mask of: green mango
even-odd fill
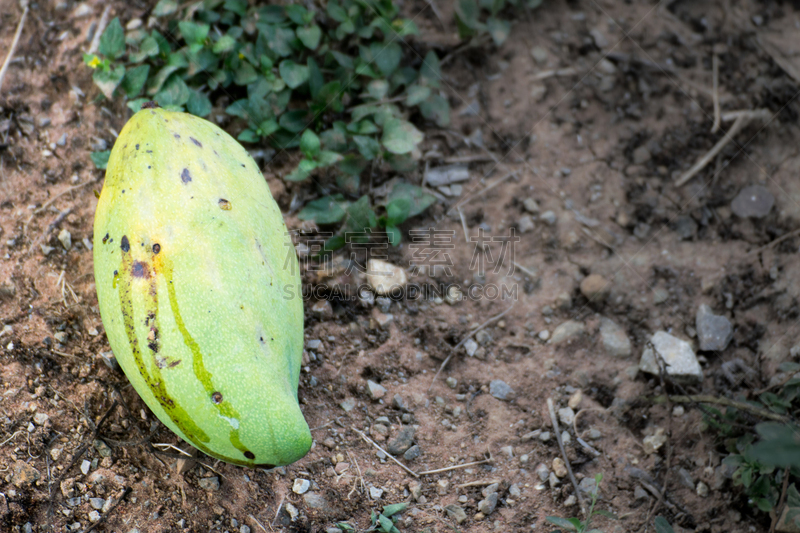
[[[94,226],[94,270],[100,313],[111,348],[132,385],[155,415],[176,434],[206,454],[226,462],[247,466],[287,465],[305,456],[313,442],[297,398],[303,343],[303,309],[297,258],[281,214],[256,163],[238,142],[214,124],[189,114],[148,107],[136,113],[125,125],[110,154],[105,180],[96,210]]]

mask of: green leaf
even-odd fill
[[[402,55],[402,49],[398,43],[393,41],[384,45],[380,43],[372,43],[369,48],[372,59],[377,67],[384,76],[389,76],[399,65]]]
[[[126,105],[134,114],[140,110],[141,110],[141,106],[146,102],[150,101],[150,98],[139,98],[132,100],[128,101]]]
[[[131,69],[127,70],[120,86],[127,96],[131,98],[138,96],[145,84],[150,69],[150,65],[140,65]]]
[[[391,520],[382,514],[377,515],[377,516],[381,531],[385,533],[400,533],[398,529],[396,528]]]
[[[509,21],[492,17],[487,20],[487,30],[497,47],[501,46],[507,39],[510,33],[510,25]]]
[[[237,136],[237,140],[243,142],[254,143],[259,141],[260,139],[259,135],[254,131],[248,128],[244,130]]]
[[[388,151],[395,154],[402,154],[410,152],[423,140],[423,134],[409,122],[401,119],[393,118],[385,121],[381,142]]]
[[[441,71],[441,67],[439,59],[435,52],[431,50],[426,55],[420,68],[420,79],[425,82],[426,85],[433,88],[439,88],[442,77]]]
[[[155,17],[160,17],[170,15],[177,11],[178,5],[177,0],[160,0],[156,5],[152,12]]]
[[[326,196],[310,202],[298,213],[298,217],[302,220],[313,220],[315,223],[324,225],[337,223],[343,219],[346,213],[346,209],[350,203],[344,199],[343,195],[338,194],[331,196]]]
[[[182,67],[175,65],[168,65],[163,67],[162,67],[156,75],[149,78],[147,84],[147,94],[154,95],[159,92],[166,81],[171,75]]]
[[[248,61],[241,61],[239,66],[234,73],[234,83],[240,86],[246,86],[254,82],[260,78],[254,67]]]
[[[201,117],[205,117],[210,114],[212,107],[211,103],[207,95],[197,90],[194,90],[186,104],[187,111],[192,114]]]
[[[410,211],[411,203],[410,199],[406,198],[396,198],[395,200],[391,201],[386,205],[387,219],[387,224],[392,225],[397,225],[402,223],[408,219]]]
[[[329,239],[325,242],[324,247],[325,251],[334,251],[344,247],[346,243],[345,238],[341,235],[335,235]],[[349,531],[353,530],[352,526]]]
[[[222,54],[232,51],[236,43],[235,38],[230,35],[223,35],[213,44],[212,51],[216,54]]]
[[[118,58],[125,50],[125,38],[124,31],[117,16],[108,25],[106,29],[103,33],[99,41],[98,52],[102,55],[109,58],[114,59]]]
[[[106,151],[93,152],[89,155],[96,168],[103,170],[107,168],[107,164],[110,156],[110,150],[104,150]]]
[[[208,35],[210,27],[208,24],[200,24],[189,21],[180,21],[179,26],[180,32],[187,44],[195,43],[198,44],[202,44]]]
[[[431,94],[431,90],[430,87],[418,85],[413,85],[408,88],[406,100],[406,106],[411,107],[419,104],[424,101],[428,99]]]
[[[389,90],[389,85],[387,81],[382,79],[370,81],[367,86],[367,90],[370,96],[376,100],[382,100],[387,94]]]
[[[111,100],[115,90],[120,84],[125,74],[125,67],[121,64],[108,71],[97,69],[93,75],[93,80],[105,97]]]
[[[308,78],[309,86],[309,90],[312,100],[317,100],[319,94],[324,84],[324,78],[316,61],[311,56],[307,60],[307,64],[309,76]]]
[[[284,57],[290,56],[293,50],[291,44],[295,37],[295,32],[288,28],[279,27],[271,24],[258,23],[257,26],[266,40],[270,50],[279,56]]]
[[[303,44],[307,48],[314,51],[319,45],[321,37],[321,28],[315,24],[308,27],[301,27],[296,30],[296,34],[298,38]]]
[[[290,4],[285,7],[286,14],[291,21],[298,25],[302,25],[306,24],[307,19],[308,11],[305,7],[297,4]]]
[[[235,13],[241,17],[245,17],[247,13],[247,5],[248,5],[246,0],[226,0],[224,4],[224,8],[229,11]]]
[[[337,152],[331,151],[321,150],[315,159],[319,166],[320,167],[326,167],[337,163],[343,159],[343,156]]]
[[[366,136],[356,135],[353,136],[353,140],[356,145],[359,152],[366,160],[374,160],[380,152],[380,144],[376,139]]]
[[[318,136],[314,132],[307,128],[303,133],[300,140],[300,149],[305,156],[309,159],[315,159],[320,151],[320,141]]]
[[[753,459],[771,465],[784,467],[789,466],[800,465],[800,431],[796,427],[775,422],[767,422],[756,425],[756,431],[761,437],[761,441],[754,445],[751,452]],[[728,456],[726,460],[731,458],[740,456]]]
[[[279,122],[280,126],[292,133],[299,133],[307,127],[308,123],[308,114],[306,110],[302,109],[297,109],[285,113],[280,116]]]
[[[339,188],[347,193],[351,195],[356,195],[360,186],[360,177],[357,175],[345,174],[341,174],[336,177],[336,183]]]
[[[656,516],[654,523],[656,533],[674,533],[674,530],[669,522],[665,518],[661,516]]]
[[[138,63],[148,58],[159,54],[159,50],[158,41],[152,36],[148,36],[142,40],[138,50],[130,53],[129,56],[129,61],[132,63]]]
[[[598,515],[614,520],[619,520],[618,516],[611,512],[599,509],[593,511],[592,515]]]
[[[261,136],[266,137],[272,134],[277,131],[280,127],[275,119],[268,119],[261,122],[258,127],[258,132],[259,130]]]
[[[348,15],[346,10],[336,1],[332,0],[327,3],[327,14],[335,21],[341,23],[348,19]]]
[[[570,531],[579,531],[569,520],[559,517],[551,516],[546,516],[546,521],[547,521],[557,526],[562,527]]]
[[[192,95],[192,92],[180,76],[176,74],[170,77],[159,92],[155,95],[154,99],[163,107],[170,106],[182,106],[186,104]]]
[[[289,59],[288,59],[281,62],[279,68],[280,75],[290,88],[295,89],[307,81],[309,77],[309,70],[307,66],[299,64]]]
[[[434,94],[430,98],[419,105],[420,112],[426,119],[434,121],[438,126],[443,128],[448,126],[450,123],[450,107],[447,99],[438,94]]]
[[[354,63],[353,58],[347,55],[337,51],[331,50],[331,54],[334,58],[337,63],[342,67],[348,70],[354,70]]]
[[[317,164],[314,162],[307,159],[301,160],[296,169],[283,178],[287,181],[302,181],[306,179],[315,168],[317,168]]]
[[[402,239],[402,232],[396,226],[392,225],[387,225],[385,228],[388,237],[389,243],[393,246],[397,246],[401,243]]]
[[[363,195],[359,200],[352,204],[347,209],[348,219],[344,229],[348,231],[360,233],[377,226],[377,219],[374,212],[371,208],[368,195]]]
[[[406,218],[411,218],[421,213],[436,202],[436,197],[426,191],[421,187],[402,181],[396,183],[391,192],[387,197],[387,203],[390,204],[400,200],[404,200],[408,202],[408,213]]]

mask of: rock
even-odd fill
[[[538,64],[543,65],[547,63],[548,57],[549,54],[545,48],[540,46],[536,46],[531,49],[531,54],[533,58]]]
[[[477,343],[473,339],[469,338],[468,340],[464,342],[463,346],[467,355],[470,357],[474,356],[479,347]]]
[[[652,289],[653,299],[653,303],[656,305],[666,302],[669,298],[669,292],[665,289],[659,287]]]
[[[491,335],[485,330],[482,330],[477,332],[475,336],[475,340],[477,341],[480,346],[486,346],[491,343],[492,339]]]
[[[367,383],[370,397],[374,400],[380,399],[386,394],[387,390],[381,385],[369,379]]]
[[[581,292],[586,298],[592,302],[603,302],[607,297],[611,288],[611,284],[603,277],[597,274],[591,274],[582,280],[580,287]]]
[[[667,439],[665,432],[663,428],[658,428],[653,435],[645,437],[643,440],[643,444],[644,452],[649,455],[654,453],[662,447],[666,443]]]
[[[697,484],[696,491],[697,495],[703,498],[707,497],[709,493],[709,489],[707,485],[707,484],[700,480]]]
[[[638,485],[634,488],[634,500],[640,502],[649,499],[649,493],[645,489]]]
[[[553,459],[552,465],[553,471],[559,479],[566,477],[568,473],[565,462],[561,458],[557,457]]]
[[[743,188],[731,203],[731,210],[738,216],[744,218],[762,218],[768,215],[774,205],[775,199],[768,189],[760,185],[754,185]]]
[[[571,407],[567,407],[565,408],[560,408],[558,411],[558,417],[561,422],[567,426],[571,426],[575,417],[575,413]]]
[[[518,484],[515,483],[510,486],[508,491],[509,495],[513,498],[519,498],[521,495],[521,490]]]
[[[421,454],[421,450],[418,445],[412,445],[403,455],[404,459],[408,461],[412,461],[418,458]]]
[[[378,259],[369,259],[367,263],[366,279],[371,288],[379,295],[391,295],[393,291],[402,291],[407,282],[407,275],[403,269],[385,261]]]
[[[99,439],[93,440],[93,445],[96,450],[101,457],[111,457],[112,451],[110,447],[103,441]]]
[[[532,99],[536,102],[541,102],[546,97],[547,93],[547,86],[543,84],[539,83],[533,83],[530,87],[530,95]]]
[[[508,384],[501,380],[494,380],[490,382],[490,394],[497,399],[505,401],[506,400],[511,400],[514,398],[515,392]]]
[[[556,225],[557,219],[557,215],[552,211],[548,210],[541,214],[540,219],[541,221],[550,226]]]
[[[374,308],[372,311],[371,316],[374,321],[376,325],[382,329],[386,329],[394,320],[394,316],[391,314],[386,314],[378,310],[378,308]]]
[[[48,422],[50,417],[45,413],[41,412],[37,412],[33,417],[33,422],[38,426],[43,426]]]
[[[87,475],[88,474],[91,467],[91,462],[87,460],[83,460],[80,467],[81,472],[85,475]]]
[[[556,327],[551,336],[548,344],[556,345],[568,343],[584,334],[585,330],[585,326],[581,323],[573,320],[569,320]]]
[[[580,481],[578,486],[578,490],[588,495],[594,494],[596,491],[599,499],[600,497],[598,488],[595,478],[587,476]]]
[[[406,404],[404,400],[400,394],[394,394],[392,401],[392,406],[395,408],[404,412],[409,412],[408,406]]]
[[[666,364],[666,373],[675,380],[690,383],[702,382],[703,373],[696,356],[689,343],[673,336],[663,331],[658,331],[651,338],[651,342]],[[648,347],[643,352],[638,368],[643,372],[659,376],[659,366],[656,361],[655,355],[652,349]]]
[[[692,238],[696,235],[698,228],[697,224],[692,217],[685,215],[681,215],[676,218],[672,225],[673,229],[681,240],[688,240]]]
[[[70,250],[72,246],[72,241],[71,234],[67,229],[62,229],[58,235],[58,239],[62,245],[65,250]]]
[[[541,481],[543,482],[548,480],[550,473],[549,469],[544,463],[540,463],[535,469],[535,472]]]
[[[414,500],[418,501],[422,495],[422,486],[420,482],[415,480],[413,480],[408,483],[408,488]]]
[[[547,329],[540,331],[537,336],[541,340],[546,342],[550,337],[550,333]]]
[[[404,426],[395,438],[389,442],[386,449],[391,454],[396,456],[405,452],[412,446],[415,433],[415,430],[413,426]]]
[[[484,488],[481,492],[484,498],[486,498],[490,495],[498,492],[499,487],[499,483],[492,483]]]
[[[641,165],[647,162],[651,159],[651,154],[648,148],[642,145],[638,147],[633,151],[632,155],[633,163],[637,165]]]
[[[551,488],[555,488],[559,486],[561,482],[554,472],[550,472],[548,479],[548,483]]]
[[[608,40],[603,33],[599,28],[594,28],[589,31],[589,33],[593,40],[596,46],[601,49],[606,48],[609,44]],[[607,59],[603,61],[608,61]]]
[[[489,515],[493,513],[497,505],[498,499],[497,493],[492,493],[487,497],[483,500],[478,503],[478,510],[485,515]]]
[[[306,493],[309,489],[311,484],[309,480],[301,478],[297,478],[294,482],[292,487],[292,491],[297,494],[301,495]]]
[[[685,487],[691,489],[695,489],[695,483],[693,478],[691,474],[684,468],[679,468],[677,471],[679,482]]]
[[[40,246],[43,256],[47,256],[55,250],[55,248],[45,244],[41,244]]]
[[[626,358],[630,356],[632,352],[632,348],[630,340],[625,331],[613,321],[605,317],[601,317],[599,331],[604,349],[607,354],[613,357]]]
[[[449,481],[445,479],[439,479],[437,482],[437,494],[442,496],[446,495],[449,491],[450,485]]]
[[[199,486],[203,489],[209,491],[215,491],[219,490],[220,484],[219,477],[213,476],[214,477],[201,478],[198,482]]]
[[[340,407],[347,412],[353,411],[351,410],[354,409],[356,405],[356,401],[352,398],[347,398],[340,403]]]
[[[331,304],[329,300],[323,299],[315,302],[311,307],[311,312],[317,317],[324,320],[329,319],[333,316],[333,309]]]
[[[94,523],[99,522],[100,518],[101,520],[101,516],[100,513],[96,510],[94,510],[89,512],[87,516],[90,521]]]
[[[535,215],[539,213],[540,209],[538,204],[534,198],[528,198],[523,201],[523,206],[526,211],[531,214]]]
[[[434,187],[438,187],[468,180],[470,177],[468,166],[464,164],[453,165],[431,168],[426,171],[425,176],[426,183],[430,186]]]
[[[377,500],[381,498],[383,494],[383,489],[376,487],[373,486],[369,488],[370,499]]]
[[[564,502],[563,505],[565,507],[570,507],[576,504],[577,503],[577,499],[574,494],[570,494]]]
[[[445,381],[447,386],[452,389],[454,389],[457,387],[458,381],[456,378],[452,377],[448,377]]]
[[[548,431],[544,431],[539,434],[539,440],[542,442],[548,442],[551,438],[551,433]]]
[[[464,510],[461,506],[455,504],[451,504],[444,507],[446,512],[449,517],[456,521],[457,524],[462,524],[467,518],[466,512]]]
[[[518,219],[517,223],[517,227],[520,233],[527,233],[534,230],[535,226],[532,217],[529,215],[524,215]]]
[[[12,483],[16,486],[21,488],[32,484],[39,480],[41,476],[40,472],[31,465],[22,461],[17,461],[14,466],[12,477]]]
[[[98,510],[102,510],[102,509],[105,504],[105,500],[102,498],[90,498],[89,500],[90,506],[94,509]]]
[[[733,330],[732,325],[726,317],[719,315],[714,315],[709,305],[701,304],[697,312],[696,319],[696,327],[698,338],[700,342],[699,349],[703,351],[721,351],[725,349],[733,337]]]
[[[332,510],[327,500],[322,496],[314,492],[310,492],[303,495],[303,499],[305,503],[308,507],[321,510],[326,512],[330,512]]]

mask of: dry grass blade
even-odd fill
[[[11,46],[0,71],[0,89],[2,89],[3,81],[20,38],[27,16],[29,9],[26,1],[20,3],[23,7],[23,11],[14,36]]]

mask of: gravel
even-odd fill
[[[569,320],[556,327],[551,336],[548,344],[556,345],[568,343],[584,334],[585,330],[585,326],[581,323],[573,320]]]
[[[599,331],[603,347],[606,353],[612,357],[625,358],[629,357],[632,352],[632,347],[631,342],[624,329],[608,318],[601,317]]]
[[[703,304],[699,306],[696,317],[696,327],[698,338],[700,342],[699,349],[703,351],[721,351],[725,349],[733,338],[733,328],[731,323],[726,317],[714,314],[708,305]]]
[[[388,443],[386,450],[393,455],[399,455],[405,453],[413,445],[413,441],[415,434],[415,430],[413,426],[404,426],[399,432],[397,436]]]
[[[505,401],[513,399],[515,392],[508,384],[501,380],[493,380],[490,384],[490,394],[497,399]]]
[[[667,364],[666,373],[674,379],[689,383],[702,381],[703,377],[702,369],[690,344],[663,331],[658,331],[651,338],[652,344]],[[644,351],[640,360],[639,369],[643,372],[659,376],[659,367],[652,349],[648,347]]]
[[[731,203],[731,209],[734,214],[743,218],[762,218],[768,215],[774,205],[775,199],[771,192],[761,185],[752,185],[741,190]]]

